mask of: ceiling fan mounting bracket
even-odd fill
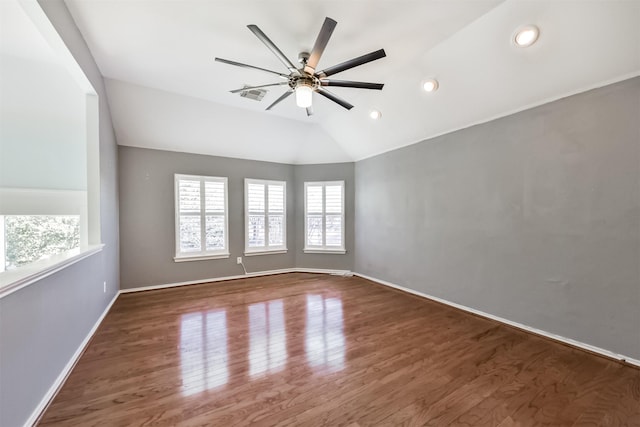
[[[298,55],[298,61],[303,67],[307,65],[308,60],[310,56],[310,53],[305,51],[304,52],[300,52]]]

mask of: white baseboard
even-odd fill
[[[287,273],[313,273],[328,274],[346,276],[350,275],[351,271],[345,270],[319,269],[313,268],[285,268],[287,269],[270,270],[255,272],[251,272],[246,274],[203,279],[198,280],[165,284],[144,286],[140,287],[121,289],[119,293],[128,293],[145,291],[184,286],[191,285],[208,283],[263,276]]]
[[[594,353],[640,367],[640,360],[632,358],[604,349],[588,344],[568,338],[525,325],[456,303],[437,297],[433,296],[383,280],[371,277],[354,271],[354,275],[377,283],[425,298],[434,301],[489,319],[497,321],[525,331],[567,344]]]
[[[120,293],[118,292],[109,303],[79,346],[42,399],[25,423],[24,426],[29,427],[34,425],[42,413],[64,383],[81,356],[92,337],[115,302]]]
[[[314,268],[294,268],[295,272],[304,273],[313,273],[326,274],[342,276],[350,276],[352,275],[351,271],[347,270],[320,269]]]

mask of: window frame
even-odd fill
[[[303,253],[309,253],[336,254],[346,254],[345,239],[345,180],[338,181],[314,181],[304,182],[304,245]],[[337,215],[334,213],[327,214],[326,209],[326,187],[340,185],[342,189],[341,193],[342,197],[341,206],[341,247],[331,246],[326,246],[326,219],[327,215]],[[322,235],[323,245],[320,246],[308,245],[308,217],[307,204],[308,186],[322,187]],[[318,213],[313,214],[318,215]]]
[[[174,261],[179,262],[229,258],[230,254],[229,247],[229,240],[228,177],[219,177],[198,175],[180,174],[175,173],[174,176],[174,193],[175,231],[175,252]],[[202,250],[197,252],[180,252],[180,222],[179,187],[180,180],[200,181],[200,213],[190,213],[187,215],[200,216]],[[205,182],[222,182],[224,185],[224,205],[225,245],[223,249],[210,251],[206,251],[206,201]]]
[[[282,254],[287,253],[287,200],[286,181],[270,180],[248,178],[244,178],[244,238],[245,242],[244,255],[247,256],[276,254]],[[283,245],[270,247],[268,244],[269,238],[269,232],[268,219],[269,215],[268,206],[268,185],[277,185],[282,186],[283,190]],[[248,231],[249,221],[249,215],[260,215],[264,215],[265,221],[265,246],[249,248],[249,235]],[[265,186],[264,196],[265,208],[264,212],[250,213],[248,199],[248,188],[249,184],[259,184]]]

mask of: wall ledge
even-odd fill
[[[0,299],[27,286],[37,282],[84,259],[97,253],[102,251],[104,244],[97,244],[88,246],[83,248],[79,248],[56,255],[46,260],[39,261],[16,269],[0,273]]]

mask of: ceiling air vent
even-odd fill
[[[267,90],[263,89],[248,89],[250,90],[242,91],[240,92],[240,96],[243,97],[257,101],[261,101],[264,97],[267,92]],[[247,85],[244,85],[245,88],[249,88],[251,86]]]

